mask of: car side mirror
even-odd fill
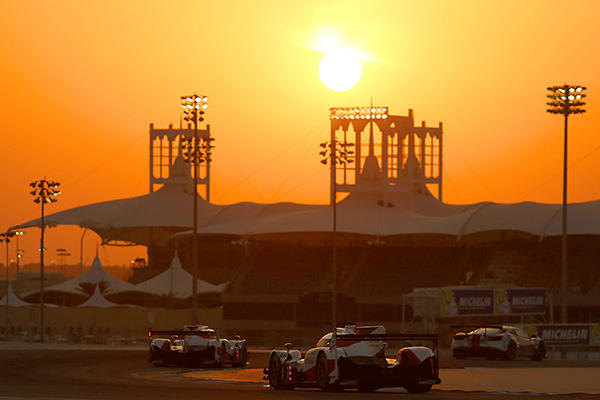
[[[293,344],[289,342],[287,343],[285,343],[284,346],[287,350],[289,352],[293,346]]]

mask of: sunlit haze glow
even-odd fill
[[[204,116],[215,138],[211,169],[211,200],[219,205],[244,201],[265,202],[328,203],[330,172],[319,163],[318,143],[329,139],[329,108],[375,104],[389,106],[390,115],[406,115],[412,107],[416,125],[436,126],[443,121],[443,201],[468,205],[479,201],[510,202],[532,201],[561,203],[562,190],[563,120],[546,112],[546,87],[567,82],[587,86],[587,112],[569,120],[569,202],[600,199],[600,113],[595,100],[600,92],[600,36],[597,31],[600,1],[531,0],[481,1],[323,1],[319,0],[254,2],[240,1],[107,1],[93,0],[29,1],[5,0],[0,3],[0,74],[2,81],[0,105],[2,192],[0,199],[0,231],[40,216],[40,206],[33,203],[28,183],[45,177],[62,183],[58,202],[46,207],[46,214],[97,202],[148,194],[148,134],[150,122],[158,128],[179,127],[181,113],[180,96],[196,93],[208,96],[211,103]],[[334,91],[322,84],[318,70],[322,58],[335,46],[356,52],[362,62],[362,78],[350,91]],[[66,248],[71,254],[66,263],[79,263],[80,227],[60,227],[46,230],[47,263],[59,263],[56,248]],[[145,248],[99,248],[103,264],[128,264],[133,257],[146,257]],[[22,264],[39,262],[39,229],[30,229],[20,240],[24,253]],[[84,263],[91,264],[99,237],[88,230],[84,240]],[[14,242],[10,243],[10,257],[14,258]]]

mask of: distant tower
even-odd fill
[[[331,140],[354,141],[354,163],[338,167],[341,172],[337,174],[337,192],[377,191],[388,192],[405,192],[411,197],[417,193],[430,195],[430,188],[437,188],[437,199],[442,202],[442,123],[437,127],[427,127],[424,120],[420,126],[415,126],[412,108],[408,112],[408,116],[390,115],[388,107],[369,107],[347,107],[330,109],[331,132]]]
[[[150,124],[149,139],[149,192],[153,193],[156,185],[160,185],[169,182],[174,178],[173,173],[176,159],[181,153],[182,138],[188,139],[193,137],[194,131],[190,124],[185,128],[173,129],[172,124],[170,124],[168,129],[155,129],[154,124]],[[199,185],[204,186],[205,200],[210,201],[210,161],[201,163],[198,168],[198,181]],[[198,137],[202,140],[207,141],[211,138],[210,133],[210,125],[207,125],[206,129],[198,129]],[[186,166],[190,177],[192,166]]]

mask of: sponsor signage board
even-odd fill
[[[546,345],[552,345],[595,346],[600,346],[600,324],[536,324],[525,326],[531,336],[535,334],[543,339]]]
[[[494,294],[493,289],[443,289],[442,308],[442,316],[491,315],[494,311]]]
[[[545,314],[546,310],[546,290],[542,288],[513,288],[511,289],[495,289],[495,314],[506,315],[526,315]]]
[[[538,315],[546,313],[547,298],[545,289],[541,288],[513,288],[505,289],[481,288],[483,289],[469,288],[443,288],[441,299],[441,315],[446,317],[461,316],[482,316],[505,315]]]

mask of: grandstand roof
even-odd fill
[[[343,233],[381,237],[414,234],[435,234],[461,237],[482,232],[501,230],[521,231],[541,238],[561,234],[561,205],[530,202],[503,204],[488,202],[466,205],[445,204],[432,196],[424,183],[389,187],[379,170],[376,158],[370,155],[363,170],[357,189],[337,204],[337,230]],[[179,157],[172,168],[173,174],[160,190],[143,196],[103,202],[75,208],[49,215],[45,218],[49,225],[76,225],[88,227],[98,233],[104,241],[121,240],[146,245],[166,240],[169,235],[185,236],[191,234],[193,195],[187,190],[189,177]],[[316,205],[289,203],[264,204],[245,202],[229,205],[214,205],[198,196],[198,233],[205,235],[229,235],[245,237],[292,233],[323,233],[332,231],[332,208],[328,205]],[[572,235],[600,235],[600,200],[568,205],[568,233]],[[40,218],[11,228],[18,229],[40,225]]]
[[[168,182],[157,191],[145,195],[122,199],[106,201],[78,207],[45,216],[45,224],[49,226],[64,225],[74,225],[91,229],[100,235],[104,242],[114,240],[132,242],[138,244],[148,245],[171,233],[191,228],[193,224],[193,193],[189,190],[189,186],[185,176],[185,168],[181,168],[182,158],[177,159],[173,168],[173,173]],[[198,225],[204,225],[220,208],[197,196],[198,212]],[[10,228],[13,230],[41,226],[41,219],[38,218]]]

